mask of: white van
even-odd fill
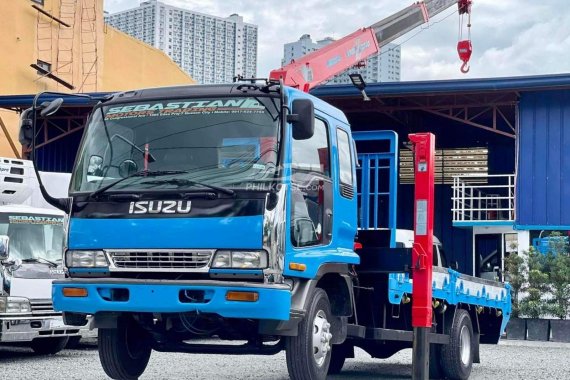
[[[448,266],[443,247],[439,239],[434,235],[433,240],[434,247],[433,248],[433,266],[442,267],[447,268]],[[414,241],[414,230],[396,229],[396,241],[397,247],[404,248],[412,248]]]

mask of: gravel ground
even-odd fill
[[[154,352],[148,367],[141,379],[233,379],[237,380],[258,379],[287,380],[288,376],[283,353],[270,357],[254,356],[216,356],[158,353]],[[570,344],[506,341],[497,346],[482,346],[481,351],[482,364],[475,365],[470,379],[476,380],[499,379],[531,379],[566,380],[570,378]],[[48,380],[77,379],[86,380],[107,378],[100,366],[96,346],[92,344],[84,344],[79,349],[66,350],[54,356],[44,357],[34,355],[30,350],[23,348],[0,348],[0,378],[13,380],[20,379]],[[377,360],[369,358],[363,351],[356,351],[357,358],[347,361],[342,374],[330,378],[335,379],[407,379],[411,377],[411,350],[405,350],[387,360]]]

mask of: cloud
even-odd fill
[[[466,77],[458,71],[461,65],[456,49],[458,38],[458,16],[452,8],[435,17],[430,26],[402,45],[402,80],[423,80],[474,77],[525,75],[570,72],[570,12],[567,7],[567,0],[544,0],[540,2],[529,0],[476,0],[473,7],[472,26],[473,53],[470,72]],[[398,0],[378,2],[367,0],[351,0],[349,7],[346,0],[291,0],[284,2],[253,0],[162,0],[168,4],[222,17],[235,13],[242,15],[245,22],[259,25],[258,66],[258,76],[267,76],[270,70],[279,67],[285,43],[296,41],[302,34],[309,33],[315,40],[329,36],[340,38],[360,28],[368,26],[409,5],[411,0]],[[139,0],[105,0],[105,9],[114,12],[138,6]],[[400,43],[410,38],[416,30],[396,41]],[[445,20],[437,22],[449,15]]]

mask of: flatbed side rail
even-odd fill
[[[507,283],[502,283],[465,275],[451,269],[443,268],[433,268],[433,298],[444,301],[451,305],[464,304],[485,307],[499,311],[503,317],[501,328],[501,333],[503,333],[511,314],[511,302],[510,285]],[[407,273],[389,273],[389,301],[393,304],[400,304],[405,295],[412,296],[412,280]]]

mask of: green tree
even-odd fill
[[[564,237],[559,233],[555,232],[550,235],[549,244],[549,251],[545,257],[545,271],[548,275],[549,279],[549,288],[551,296],[547,301],[549,313],[561,319],[566,319],[570,311],[570,249],[568,239]]]
[[[548,306],[544,296],[549,290],[549,275],[543,271],[546,265],[546,262],[544,256],[531,247],[528,254],[528,271],[527,286],[522,289],[527,293],[520,303],[520,313],[531,318],[539,318],[549,312]]]
[[[526,267],[524,257],[515,252],[509,254],[505,260],[506,266],[506,280],[510,283],[511,287],[512,311],[512,318],[518,318],[520,314],[520,293],[526,281]]]

